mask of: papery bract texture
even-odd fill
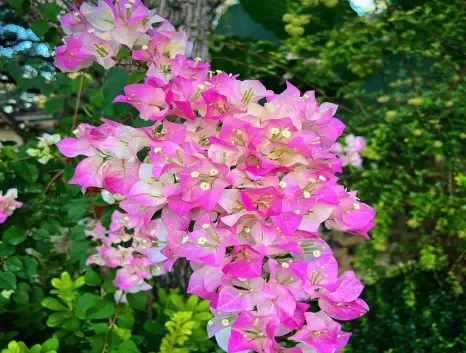
[[[95,61],[108,68],[121,45],[132,49],[131,58],[148,69],[144,83],[129,85],[114,102],[131,104],[139,113],[141,119],[154,121],[150,127],[134,128],[106,119],[99,127],[81,124],[75,132],[76,138],[66,138],[58,143],[59,150],[68,157],[84,156],[70,182],[83,188],[94,187],[102,188],[106,199],[114,203],[119,200],[120,210],[114,212],[108,231],[99,223],[87,234],[98,243],[96,252],[87,262],[116,269],[115,286],[127,292],[147,290],[152,277],[168,273],[179,258],[189,259],[193,270],[187,291],[209,300],[214,317],[209,323],[209,336],[215,336],[221,348],[230,352],[308,352],[329,353],[340,352],[350,337],[335,320],[351,320],[366,313],[369,307],[359,297],[364,286],[350,270],[338,276],[338,266],[330,248],[319,236],[320,227],[367,236],[374,223],[375,211],[338,183],[338,174],[346,164],[360,165],[356,157],[351,157],[351,163],[340,159],[343,147],[336,142],[344,130],[344,124],[336,118],[337,106],[330,103],[318,104],[313,92],[302,93],[289,82],[284,93],[275,93],[267,89],[257,80],[240,80],[237,76],[209,71],[209,64],[187,58],[193,47],[186,35],[150,11],[139,0],[111,2],[101,0],[97,7],[84,4],[72,14],[63,16],[61,22],[68,34],[65,46],[57,50],[56,65],[64,71],[75,71],[88,66]],[[345,154],[355,156],[365,147],[364,139],[350,135],[346,139]],[[279,343],[284,340],[294,341],[294,347],[284,349]]]

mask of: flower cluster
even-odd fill
[[[53,155],[50,147],[55,145],[61,140],[61,136],[58,134],[51,135],[45,132],[42,136],[37,138],[39,141],[37,145],[37,148],[33,149],[34,148],[29,148],[26,150],[27,154],[33,157],[38,157],[38,162],[45,165],[52,159],[53,159]]]
[[[338,106],[328,103],[318,104],[312,91],[303,94],[290,83],[280,95],[268,90],[259,82],[209,70],[209,64],[183,56],[188,46],[184,34],[164,30],[171,27],[165,22],[156,29],[148,31],[151,39],[142,48],[131,51],[133,59],[147,62],[149,69],[144,83],[130,85],[114,101],[128,103],[138,110],[142,119],[155,121],[151,127],[135,128],[104,119],[99,127],[81,124],[72,137],[59,141],[58,148],[67,157],[84,156],[70,182],[83,188],[98,187],[120,199],[120,210],[113,213],[109,231],[99,223],[87,234],[98,243],[97,254],[90,256],[87,262],[117,269],[115,285],[126,293],[149,289],[148,279],[170,271],[179,258],[189,259],[193,270],[187,291],[209,300],[215,317],[208,324],[209,336],[215,335],[220,346],[229,352],[338,352],[348,341],[350,334],[342,331],[336,320],[350,320],[364,314],[369,308],[359,296],[364,287],[351,270],[339,275],[337,263],[328,245],[317,235],[320,227],[359,234],[365,237],[373,226],[374,210],[337,183],[342,161],[330,150],[344,129],[344,124],[334,117]],[[106,1],[103,9],[112,8],[112,25],[99,36],[115,40],[114,31],[120,24],[121,15],[132,18],[114,7],[134,8],[138,2],[119,1],[115,7]],[[300,344],[286,349],[279,343],[286,339]],[[80,16],[80,26],[89,26],[89,15]],[[153,23],[146,11],[138,10],[146,14],[141,23]]]
[[[64,39],[66,44],[57,48],[56,53],[55,65],[64,72],[74,72],[91,66],[93,62],[97,62],[107,69],[113,67],[116,63],[115,59],[122,45],[132,49],[139,48],[133,52],[134,58],[150,58],[154,53],[154,47],[162,48],[161,54],[173,57],[177,54],[189,55],[192,49],[192,43],[188,42],[185,33],[177,32],[171,24],[144,6],[141,0],[119,0],[114,4],[112,0],[99,0],[98,5],[94,6],[84,2],[79,9],[75,8],[73,12],[65,15],[60,18],[61,25],[68,36]],[[152,24],[164,22],[157,31],[153,31]]]
[[[366,142],[364,138],[359,136],[355,136],[351,134],[345,137],[345,143],[343,144],[337,142],[332,146],[331,151],[337,154],[339,158],[342,162],[342,166],[352,165],[356,168],[362,168],[362,159],[360,153],[362,153],[366,146]]]
[[[22,202],[16,201],[18,194],[17,189],[9,189],[4,196],[1,190],[0,193],[0,224],[4,223],[9,216],[11,216],[16,209],[21,207],[23,204]]]

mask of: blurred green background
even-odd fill
[[[466,264],[466,48],[466,3],[462,0],[240,0],[213,1],[201,0],[212,6],[209,21],[212,31],[208,38],[197,38],[209,43],[212,67],[248,79],[260,79],[270,90],[281,91],[290,82],[303,91],[314,90],[319,101],[339,104],[338,116],[347,126],[345,133],[364,137],[367,141],[362,168],[346,167],[341,181],[377,210],[376,226],[371,233],[371,242],[340,241],[340,235],[326,234],[331,244],[340,249],[339,260],[360,273],[367,287],[362,295],[372,310],[361,319],[346,323],[344,328],[354,332],[346,353],[466,353],[466,307],[464,287]],[[72,306],[94,287],[101,285],[111,294],[111,274],[86,271],[84,263],[90,243],[84,236],[85,219],[98,207],[106,205],[98,194],[81,196],[77,187],[66,185],[74,167],[60,158],[56,150],[49,151],[52,160],[43,166],[24,152],[38,144],[34,138],[44,132],[68,135],[74,118],[95,124],[101,116],[127,122],[131,107],[110,104],[125,84],[139,82],[142,76],[117,67],[106,73],[95,65],[84,76],[58,73],[53,66],[53,52],[63,36],[55,17],[73,1],[49,1],[7,0],[0,7],[0,142],[0,189],[18,188],[26,205],[0,226],[0,349],[13,339],[24,342],[30,347],[55,335],[60,342],[59,352],[103,352],[97,325],[92,320],[107,319],[105,314],[92,318],[74,313],[67,316],[54,315],[54,304],[43,305],[53,279],[66,270],[73,280],[67,278],[51,293]],[[214,352],[216,346],[206,339],[203,326],[210,317],[205,304],[174,291],[160,291],[133,297],[128,304],[127,316],[112,333],[119,348],[113,352]],[[177,348],[164,346],[163,339],[170,335],[168,321],[186,333]],[[49,341],[36,352],[55,351],[56,341]],[[26,348],[13,345],[1,353],[27,352]],[[187,1],[167,1],[175,10]],[[112,209],[104,208],[102,218],[109,217]],[[181,18],[171,18],[179,27],[184,24]],[[165,2],[149,1],[149,5],[158,6]],[[89,339],[87,333],[91,328],[96,334]]]

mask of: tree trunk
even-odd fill
[[[221,1],[217,0],[161,0],[157,8],[159,15],[169,20],[175,25],[179,24],[181,29],[185,30],[190,40],[194,42],[194,47],[192,57],[195,58],[199,57],[204,61],[210,61],[209,48],[209,34],[212,27],[212,22],[215,16],[215,10]]]

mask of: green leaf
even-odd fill
[[[103,319],[108,318],[114,314],[114,304],[110,301],[106,299],[103,299],[98,302],[94,306],[89,309],[89,314],[88,318],[91,319]]]
[[[69,310],[62,304],[62,302],[55,298],[51,297],[47,297],[43,299],[41,303],[42,306],[51,310],[58,311],[65,311]]]
[[[61,7],[59,5],[51,3],[46,3],[48,4],[39,4],[38,7],[41,14],[46,18],[52,20],[56,20],[61,11]]]
[[[86,273],[85,276],[85,281],[86,285],[91,286],[100,286],[101,282],[101,280],[99,274],[93,270],[94,269],[89,268]]]
[[[129,293],[127,294],[127,298],[129,306],[133,309],[140,310],[146,310],[147,300],[148,302],[149,297],[148,293],[142,292],[138,292],[140,293]]]
[[[133,327],[135,322],[135,318],[133,314],[129,312],[124,314],[119,315],[118,319],[118,323],[121,328],[127,329],[131,330]]]
[[[84,199],[80,199],[74,200],[72,202],[68,207],[68,218],[69,218],[71,222],[77,222],[83,218],[87,213],[88,212],[87,205],[88,207],[87,200],[83,198]]]
[[[41,345],[42,349],[41,348],[41,353],[48,353],[49,351],[58,350],[59,346],[59,340],[56,338],[52,338],[46,341]]]
[[[74,241],[70,247],[70,256],[72,261],[75,262],[79,261],[82,262],[86,260],[87,256],[87,251],[89,247],[89,242],[85,240],[82,240],[78,241]]]
[[[3,241],[6,243],[13,245],[17,245],[23,242],[26,238],[27,237],[26,232],[24,229],[14,226],[8,228],[5,232],[3,236]]]
[[[84,286],[85,282],[85,280],[84,276],[82,276],[78,277],[74,282],[73,287],[75,289],[81,288],[80,287]]]
[[[54,312],[56,313],[52,313],[47,320],[46,324],[50,327],[57,327],[61,325],[65,318],[65,313],[63,312]]]
[[[44,106],[44,111],[47,113],[52,115],[60,113],[63,109],[64,105],[64,99],[62,98],[55,98],[57,99],[53,99],[47,100]]]
[[[62,326],[65,329],[69,331],[76,331],[80,326],[80,321],[76,318],[74,317],[70,319],[65,321]]]
[[[77,225],[71,229],[71,232],[72,240],[76,241],[78,240],[82,240],[86,238],[85,229],[85,227],[81,225]]]
[[[41,345],[39,344],[34,344],[36,345],[32,346],[29,352],[30,353],[40,353],[41,351]]]
[[[43,223],[43,228],[47,230],[50,233],[59,233],[60,231],[61,226],[59,222],[57,220],[53,219],[48,219],[47,221]]]
[[[212,314],[208,312],[201,312],[199,313],[195,313],[193,317],[194,320],[197,321],[206,321],[212,318]]]
[[[185,304],[181,296],[177,294],[170,294],[169,297],[170,301],[172,302],[176,309],[181,310],[179,311],[185,310]]]
[[[23,5],[24,1],[25,0],[8,0],[8,4],[14,8],[18,13],[20,15],[24,15]]]
[[[37,271],[39,264],[37,260],[34,257],[30,256],[22,256],[21,259],[23,266],[23,270],[19,272],[18,273],[17,275],[22,278],[28,279],[32,279],[33,277],[37,272]]]
[[[93,306],[102,299],[98,296],[90,293],[85,293],[80,297],[79,298],[76,307],[77,310],[87,310]]]
[[[122,340],[127,340],[131,338],[131,330],[119,327],[120,326],[114,325],[113,324],[112,329]]]
[[[15,9],[19,16],[20,14],[21,16],[28,12],[31,5],[29,2],[30,1],[20,0],[8,0],[8,3]]]
[[[16,303],[25,305],[29,303],[29,298],[30,300],[29,293],[29,285],[26,283],[18,283],[18,288],[15,293],[14,292],[13,298]]]
[[[136,344],[131,340],[125,340],[127,341],[123,341],[119,346],[119,348],[120,352],[131,353],[141,353]]]
[[[142,72],[135,72],[129,76],[128,80],[128,84],[133,84],[138,83],[143,81],[146,76],[146,73]]]
[[[126,57],[126,56],[130,56],[130,50],[127,48],[123,48],[121,49],[120,49],[116,56],[115,55],[116,60],[120,60]]]
[[[49,26],[48,21],[47,21],[43,19],[39,19],[32,22],[30,27],[33,32],[39,37],[43,37],[47,32],[49,30]]]
[[[3,257],[5,257],[14,254],[16,251],[16,247],[5,243],[1,243],[0,246],[0,258]]]
[[[36,166],[23,161],[15,161],[10,164],[13,170],[21,177],[25,180],[30,183],[35,183],[37,180],[39,176],[39,170]]]
[[[4,264],[4,267],[6,271],[16,272],[21,270],[23,267],[23,265],[19,257],[15,256],[14,256],[7,259]]]
[[[17,289],[16,276],[11,272],[4,272],[0,273],[0,289]]]
[[[96,323],[98,324],[94,324],[93,327],[96,334],[105,333],[108,331],[109,327],[108,323]]]
[[[191,311],[194,311],[199,301],[199,297],[193,295],[189,297],[186,304],[186,308]]]
[[[108,294],[116,292],[117,289],[113,283],[113,282],[115,278],[115,272],[113,271],[106,275],[104,282],[102,286],[106,294]]]
[[[128,82],[128,77],[126,73],[123,69],[119,68],[112,68],[108,73],[106,81],[102,87],[102,90],[104,94],[105,101],[107,104],[112,103],[115,97],[119,94],[123,92],[123,88]]]
[[[91,349],[91,353],[100,353],[103,351],[104,343],[104,339],[105,335],[101,334],[93,336],[86,338],[90,341],[92,350]]]
[[[204,311],[208,311],[209,309],[209,302],[206,300],[201,300],[199,304],[197,305],[196,310],[198,312]]]

